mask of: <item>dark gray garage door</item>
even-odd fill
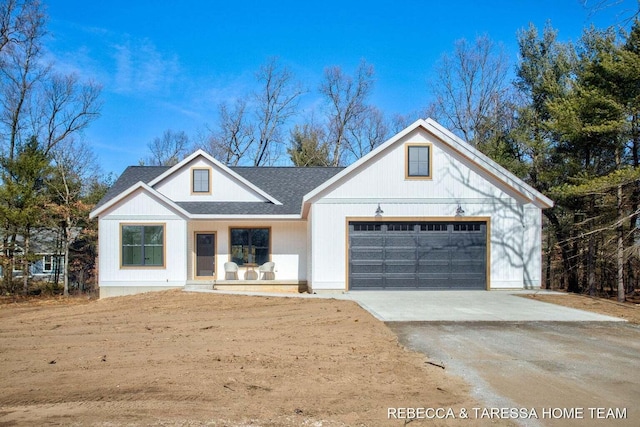
[[[482,222],[349,222],[349,290],[396,289],[486,289],[486,223]]]

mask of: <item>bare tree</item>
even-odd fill
[[[33,134],[23,135],[23,131],[29,128],[28,123],[28,113],[32,106],[32,96],[38,85],[49,72],[49,67],[43,67],[40,62],[42,55],[42,40],[45,34],[45,18],[38,1],[27,1],[19,4],[11,0],[7,5],[2,17],[9,22],[3,22],[3,31],[6,31],[3,42],[3,47],[0,53],[0,109],[0,123],[3,128],[0,132],[6,155],[12,160],[16,153],[16,146],[22,142],[21,137],[30,138]]]
[[[41,100],[39,108],[32,112],[32,120],[36,125],[34,132],[39,138],[44,147],[45,154],[49,153],[55,146],[83,130],[100,115],[101,103],[99,99],[101,91],[101,86],[93,82],[84,83],[80,82],[78,76],[74,74],[66,75],[57,75],[52,75],[44,82],[41,94]]]
[[[579,0],[579,2],[590,14],[594,15],[607,9],[617,9],[617,13],[616,17],[619,25],[623,26],[633,21],[640,16],[640,0],[636,0],[636,8],[629,8],[628,3],[622,0]]]
[[[369,106],[362,113],[348,130],[349,136],[347,139],[347,149],[357,160],[367,154],[383,142],[389,137],[390,131],[382,113],[379,109],[373,106]]]
[[[246,111],[246,102],[242,100],[237,100],[231,111],[226,103],[219,106],[219,118],[218,131],[211,134],[206,145],[206,147],[211,154],[228,166],[237,166],[247,154],[253,145],[255,140],[252,124],[248,122]]]
[[[54,221],[61,228],[63,239],[63,294],[67,297],[69,293],[70,249],[80,232],[78,228],[79,224],[87,218],[92,206],[84,201],[82,197],[87,183],[94,182],[98,174],[98,168],[96,164],[95,157],[87,145],[70,138],[57,145],[51,152],[53,171],[48,187],[51,194],[51,201],[48,208],[52,214],[50,220]]]
[[[342,162],[342,157],[348,145],[349,134],[357,125],[369,108],[366,101],[373,87],[374,68],[363,60],[359,65],[354,78],[345,74],[340,67],[336,66],[325,69],[323,82],[320,87],[320,92],[325,96],[329,105],[328,114],[328,140],[332,153],[331,166],[339,166]]]
[[[257,78],[261,86],[261,90],[255,94],[255,98],[257,105],[257,112],[256,112],[258,136],[256,140],[256,145],[253,166],[259,166],[265,164],[272,164],[282,150],[274,146],[283,144],[282,128],[291,117],[296,114],[299,98],[305,91],[300,84],[296,82],[290,69],[279,64],[277,58],[272,58],[261,67],[257,74]]]
[[[437,119],[443,121],[443,124],[455,130],[467,141],[474,144],[480,143],[477,139],[481,135],[480,128],[487,129],[487,121],[495,118],[507,88],[506,78],[509,65],[506,55],[486,35],[478,37],[472,46],[464,38],[456,42],[453,54],[444,54],[436,67],[437,78],[430,84],[435,98],[433,109]]]
[[[174,131],[169,129],[164,131],[162,137],[155,137],[147,146],[151,155],[140,161],[141,164],[155,166],[172,166],[178,163],[188,154],[189,148],[189,138],[184,131]]]
[[[237,99],[231,108],[227,103],[219,105],[219,121],[217,131],[212,132],[207,145],[213,155],[228,165],[249,164],[255,166],[272,165],[284,151],[283,128],[292,116],[296,114],[299,98],[305,91],[295,79],[290,69],[281,65],[276,58],[270,58],[255,74],[260,89],[242,99]],[[250,105],[245,99],[253,100]]]
[[[30,5],[29,3],[20,4],[17,0],[3,0],[0,4],[0,52],[1,52],[12,43],[17,43],[19,38],[21,37],[21,24],[30,13],[28,9]]]

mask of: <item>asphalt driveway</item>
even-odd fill
[[[509,420],[524,426],[556,425],[561,426],[623,425],[640,426],[640,410],[637,405],[640,394],[640,327],[621,322],[494,322],[392,322],[387,325],[398,335],[400,343],[409,348],[424,353],[428,361],[442,366],[449,372],[466,380],[472,387],[472,394],[482,404],[478,414],[482,416],[482,411],[498,408],[535,410],[538,418],[517,417]],[[497,422],[497,418],[481,418],[469,425],[487,425]],[[472,419],[474,415],[472,408],[468,408]]]
[[[527,426],[543,426],[640,425],[640,410],[636,409],[640,390],[640,328],[616,318],[525,298],[518,295],[533,291],[492,291],[392,292],[348,292],[343,298],[354,300],[380,320],[385,321],[398,336],[400,343],[411,349],[425,354],[428,362],[442,366],[453,375],[460,376],[471,385],[473,395],[481,404],[478,409],[467,408],[471,426],[510,423]]]

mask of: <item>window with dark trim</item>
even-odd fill
[[[210,193],[210,169],[193,169],[192,174],[193,174],[192,178],[193,184],[193,193]]]
[[[427,178],[431,176],[430,166],[431,167],[430,157],[431,153],[430,154],[431,146],[429,145],[409,145],[407,148],[407,176],[415,178]]]
[[[121,228],[122,245],[121,262],[123,267],[132,266],[164,266],[164,225],[123,225]]]
[[[270,228],[230,228],[231,255],[231,261],[239,265],[248,264],[255,264],[260,265],[269,261],[269,250]]]

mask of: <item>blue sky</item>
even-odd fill
[[[85,131],[84,138],[93,149],[104,172],[118,174],[147,154],[147,144],[166,130],[183,131],[192,136],[216,125],[218,104],[243,96],[251,90],[255,72],[269,57],[277,56],[310,91],[301,101],[301,114],[308,114],[319,106],[317,90],[326,66],[341,66],[345,72],[352,73],[363,58],[376,69],[376,82],[371,102],[388,114],[405,114],[425,108],[430,101],[428,85],[436,62],[441,55],[452,51],[455,41],[464,38],[470,41],[483,34],[503,44],[514,64],[517,59],[516,33],[531,23],[542,29],[547,21],[558,30],[560,41],[578,40],[584,27],[593,24],[601,28],[617,23],[639,6],[636,0],[625,0],[613,7],[595,13],[576,0],[452,0],[448,1],[390,0],[351,1],[347,0],[295,1],[116,0],[102,1],[70,0],[45,0],[49,17],[48,28],[51,34],[47,47],[57,70],[74,73],[103,85],[101,117]]]

